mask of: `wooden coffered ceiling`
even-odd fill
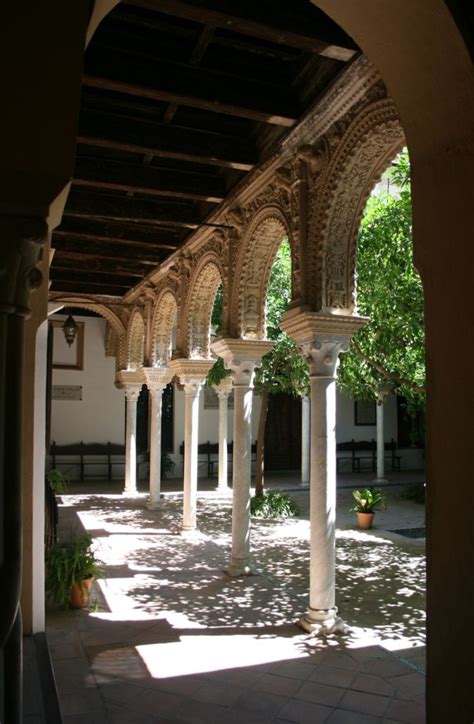
[[[357,53],[357,46],[341,29],[307,0],[137,0],[117,5],[100,25],[86,51],[76,163],[71,190],[61,224],[53,234],[55,253],[51,269],[52,291],[122,296],[180,247],[194,230],[206,224],[206,218],[246,174],[263,161]]]

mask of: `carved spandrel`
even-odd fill
[[[46,221],[38,217],[16,216],[5,216],[0,216],[0,310],[7,313],[14,313],[20,316],[28,316],[30,312],[29,299],[32,290],[40,287],[43,280],[42,274],[36,266],[40,258],[41,248],[47,239],[48,227]]]

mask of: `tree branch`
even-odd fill
[[[396,382],[402,384],[419,393],[425,393],[426,389],[425,386],[417,385],[410,380],[390,372],[381,365],[366,355],[361,349],[355,339],[352,339],[352,344],[354,349],[357,354],[382,375],[384,379]]]

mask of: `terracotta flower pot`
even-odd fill
[[[360,529],[368,529],[372,527],[372,525],[375,513],[374,512],[368,513],[361,512],[357,512],[357,516]]]
[[[71,588],[70,604],[72,608],[78,609],[87,606],[89,599],[90,592],[94,577],[89,578],[85,579],[80,583],[74,583]]]

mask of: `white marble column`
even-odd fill
[[[339,354],[348,349],[351,334],[364,322],[360,318],[336,316],[306,312],[295,315],[287,314],[282,326],[296,341],[309,363],[311,387],[311,434],[310,499],[310,576],[309,605],[307,611],[300,620],[300,625],[311,634],[326,634],[344,631],[344,623],[338,615],[335,598],[336,469],[336,384],[335,380]]]
[[[162,401],[163,391],[172,379],[172,374],[167,367],[155,368],[144,368],[144,372],[147,386],[149,390],[151,401],[150,450],[149,485],[149,497],[147,505],[147,509],[154,510],[160,507],[161,479],[161,440],[162,418]]]
[[[197,505],[198,457],[199,422],[199,398],[201,389],[206,379],[207,374],[214,362],[213,360],[176,359],[170,361],[170,367],[173,373],[177,375],[184,387],[185,398],[184,462],[183,485],[183,531],[192,531],[196,529]]]
[[[219,399],[219,436],[218,469],[218,485],[217,490],[220,492],[228,492],[228,486],[228,399],[232,389],[232,379],[229,377],[222,379],[219,385],[212,385]]]
[[[251,474],[251,424],[254,370],[260,363],[262,358],[271,348],[274,343],[251,340],[221,339],[212,344],[213,351],[224,359],[226,368],[231,370],[234,390],[234,437],[233,460],[233,497],[232,520],[232,549],[231,558],[226,570],[230,576],[248,575],[251,571],[250,548],[250,496]]]
[[[122,370],[118,375],[120,382],[124,385],[126,400],[126,421],[125,444],[125,484],[123,494],[132,497],[138,495],[136,475],[137,469],[136,444],[137,404],[144,379],[143,374],[141,370]]]
[[[301,484],[304,486],[309,485],[310,481],[311,437],[310,439],[311,421],[311,407],[310,398],[306,396],[301,397],[302,409],[302,421],[301,458]]]
[[[384,414],[386,397],[390,392],[392,388],[391,384],[387,383],[386,385],[382,385],[379,390],[376,406],[376,427],[377,445],[376,462],[377,466],[375,483],[387,483],[388,481],[385,477],[385,445],[384,422]]]

